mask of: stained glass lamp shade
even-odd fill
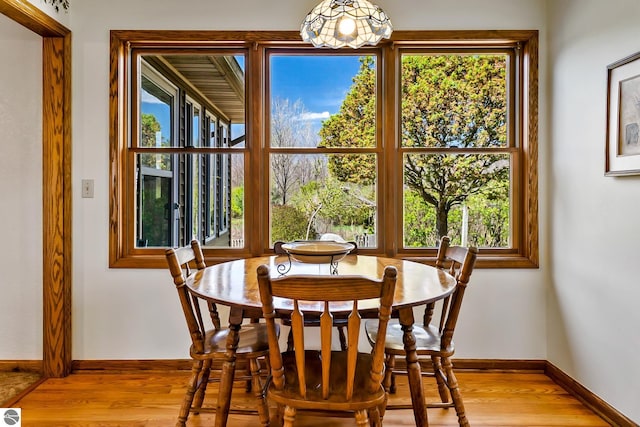
[[[389,18],[381,8],[365,0],[323,0],[305,18],[301,27],[301,34],[303,41],[312,43],[315,47],[328,47],[336,49],[346,46],[358,48],[366,44],[375,45],[383,38],[390,38],[393,29]]]

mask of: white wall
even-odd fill
[[[211,0],[159,1],[110,1],[84,0],[74,2],[70,13],[73,36],[73,180],[76,190],[82,178],[95,179],[95,199],[81,199],[78,191],[74,191],[73,304],[73,359],[133,359],[186,357],[188,339],[169,274],[164,270],[108,269],[109,164],[108,115],[109,63],[109,29],[176,29],[297,30],[303,17],[314,5],[316,0],[287,0],[276,2],[257,0],[239,0],[222,4]],[[458,337],[458,356],[467,358],[546,359],[545,302],[544,278],[549,270],[545,261],[547,252],[545,204],[546,142],[542,137],[540,144],[541,231],[542,268],[526,270],[479,270],[468,293]],[[543,71],[545,66],[545,2],[536,0],[526,1],[497,0],[478,2],[474,0],[459,1],[387,0],[378,2],[389,13],[396,29],[540,29]],[[541,72],[541,127],[545,128],[546,76]]]
[[[552,279],[548,294],[548,360],[633,420],[640,421],[640,367],[638,355],[640,351],[640,310],[637,303],[640,299],[638,245],[640,238],[640,223],[637,212],[640,207],[640,177],[613,178],[604,176],[606,122],[607,66],[640,50],[640,3],[636,0],[554,0],[549,2],[550,89],[551,157],[551,191],[550,196]]]
[[[3,248],[0,261],[0,360],[42,360],[42,158],[42,38],[0,14],[0,50],[2,57],[0,64],[0,230]]]
[[[539,29],[541,38],[539,164],[541,268],[526,270],[478,270],[468,292],[457,337],[459,358],[547,359],[636,422],[640,420],[639,364],[640,342],[636,257],[640,223],[635,214],[640,204],[640,177],[614,178],[604,176],[606,65],[640,50],[640,4],[635,0],[457,0],[378,0],[398,29]],[[50,14],[73,30],[73,177],[74,181],[73,232],[73,359],[130,359],[186,357],[187,339],[169,275],[165,270],[109,270],[108,265],[108,109],[109,29],[258,29],[293,30],[317,0],[237,0],[231,3],[208,0],[110,1],[74,0],[70,13]],[[40,335],[27,332],[38,329],[42,310],[19,304],[5,304],[0,312],[0,324],[5,325],[17,318],[27,326],[19,337],[7,337],[8,328],[0,327],[0,358],[40,359]],[[30,37],[22,32],[10,29],[0,20],[0,44],[3,54],[14,54],[14,61],[3,61],[0,73],[12,72],[7,65],[26,60],[23,54]],[[26,184],[6,175],[0,167],[1,200],[24,205],[29,216],[41,203],[39,198],[19,189]],[[1,222],[8,237],[16,227],[5,227],[6,222],[21,223],[21,238],[39,242],[41,219],[12,215],[5,207]],[[0,113],[3,152],[0,162],[15,169],[14,159],[35,156],[39,151],[29,144],[11,152],[4,109]],[[9,121],[21,143],[40,139],[32,134],[39,121],[15,129],[23,119]],[[77,190],[82,178],[95,179],[95,199],[81,199]],[[3,303],[8,285],[24,275],[11,276],[13,265],[2,265],[1,293]],[[30,168],[18,178],[38,181],[40,170],[25,161],[21,166]],[[5,252],[40,255],[17,241]],[[26,283],[42,283],[39,276],[21,283],[21,293]],[[14,179],[13,191],[7,191],[3,181]],[[32,109],[29,102],[11,115]],[[25,299],[14,291],[8,298]],[[0,99],[10,95],[3,86]],[[11,339],[20,345],[6,348]],[[40,114],[35,108],[27,117]]]
[[[223,4],[209,0],[162,1],[144,2],[82,0],[73,3],[70,13],[51,14],[73,31],[73,206],[73,359],[107,359],[186,358],[188,340],[169,275],[165,270],[108,269],[108,262],[109,166],[108,115],[109,29],[252,29],[297,30],[303,17],[315,4],[315,0],[286,0],[278,4],[256,0],[242,0]],[[472,358],[512,358],[545,359],[546,353],[544,279],[548,273],[546,262],[546,217],[542,214],[540,226],[542,231],[541,248],[543,263],[541,269],[521,270],[479,270],[469,291],[458,336],[458,356]],[[545,4],[543,0],[512,1],[508,0],[450,2],[444,0],[427,2],[419,0],[378,2],[390,14],[396,29],[541,29],[541,63],[545,66]],[[80,199],[80,179],[95,179],[95,199]],[[546,145],[542,138],[540,149],[540,181],[541,195],[545,193]],[[541,72],[541,127],[545,126],[545,74]],[[15,357],[21,359],[36,358],[33,351],[23,351]],[[20,307],[8,309],[7,318],[21,314]],[[545,199],[541,197],[541,213],[545,212]],[[29,206],[40,206],[40,199],[36,198]],[[6,359],[3,348],[0,359]]]

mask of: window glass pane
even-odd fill
[[[231,220],[230,224],[231,240],[231,247],[237,248],[245,246],[245,215],[244,217],[245,206],[244,187],[245,183],[244,156],[241,154],[232,154],[230,157],[230,178],[231,176],[230,206]]]
[[[436,247],[440,237],[447,235],[457,244],[496,248],[510,247],[510,160],[508,154],[491,155],[487,154],[406,154],[404,159],[403,221],[404,235],[404,246],[408,248]]]
[[[234,154],[221,152],[199,153],[185,153],[184,147],[240,148],[245,150],[244,60],[242,56],[208,54],[198,55],[177,54],[143,55],[141,60],[140,99],[139,147],[174,147],[172,153],[156,155],[136,154],[136,205],[135,246],[174,247],[188,244],[191,239],[198,239],[204,246],[220,248],[244,247],[244,153]],[[177,95],[180,89],[186,96],[179,101]]]
[[[507,143],[507,55],[465,54],[412,54],[402,56],[402,86],[401,90],[402,104],[402,147],[505,147]]]
[[[171,155],[160,154],[162,155],[142,154],[138,156],[138,170],[137,207],[136,247],[164,247],[172,245],[176,210],[176,206],[172,202],[173,176]]]
[[[201,177],[204,172],[201,166],[201,155],[191,155],[189,167],[187,169],[190,182],[191,180],[190,187],[191,198],[190,200],[192,220],[191,221],[191,227],[192,233],[191,238],[199,238],[202,224],[201,220],[202,214],[202,204],[204,201],[202,197],[202,188],[200,187]]]
[[[206,222],[211,233],[205,240],[204,246],[222,248],[243,248],[245,243],[244,208],[245,204],[244,193],[244,154],[237,154],[221,153],[206,156],[209,171],[207,175],[207,194],[201,196],[207,200]]]
[[[243,154],[220,153],[209,155],[198,154],[164,155],[139,154],[138,159],[140,165],[137,192],[137,211],[136,238],[138,247],[150,246],[161,247],[184,245],[194,238],[204,242],[204,246],[227,248],[244,246],[244,167]],[[199,180],[192,179],[193,175],[199,175]]]
[[[210,147],[216,147],[217,145],[217,118],[213,116],[208,116],[208,138],[207,143],[206,145]]]
[[[142,122],[140,128],[141,132],[140,141],[140,147],[166,147],[172,145],[171,138],[171,119],[174,100],[174,96],[164,90],[148,78],[143,75],[142,80],[140,109]]]
[[[358,176],[339,172],[344,168],[350,168],[355,164],[364,165],[365,168],[376,171],[376,158],[375,154],[329,155],[285,154],[271,154],[270,163],[270,210],[271,244],[276,241],[289,241],[303,239],[317,239],[327,233],[335,234],[348,241],[355,241],[359,247],[376,247],[376,218],[377,212],[376,189],[376,179],[365,179]]]
[[[219,175],[218,159],[220,155],[215,154],[206,156],[207,180],[206,186],[207,186],[208,201],[207,220],[206,222],[207,226],[207,238],[214,238],[216,235],[217,226],[219,219],[217,213],[218,200],[217,200],[219,191],[218,188],[218,173]]]
[[[194,106],[193,110],[192,123],[192,142],[193,146],[197,147],[201,146],[200,133],[200,107]]]
[[[376,119],[376,58],[372,56],[350,55],[314,55],[274,55],[270,57],[270,85],[271,147],[307,148],[320,146],[333,147],[376,147],[375,123]]]
[[[187,118],[178,128],[178,117],[167,118],[167,123],[174,122],[175,129],[180,129],[186,132],[175,145],[183,147],[190,146],[206,146],[209,142],[203,139],[203,119],[208,112],[218,115],[233,126],[242,130],[227,142],[235,140],[235,144],[227,146],[240,147],[238,143],[244,141],[245,105],[245,86],[244,55],[226,55],[209,52],[201,55],[183,54],[178,52],[159,55],[147,54],[141,56],[144,65],[170,84],[180,88],[187,94],[188,99],[186,105],[184,99],[179,107],[185,110]],[[161,99],[157,93],[149,91],[153,95]]]

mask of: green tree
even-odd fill
[[[231,200],[231,210],[232,218],[242,218],[244,214],[244,186],[232,187]]]
[[[490,182],[485,191],[480,194],[471,196],[467,201],[469,213],[469,219],[468,242],[473,245],[480,246],[485,245],[489,247],[499,247],[509,245],[510,234],[509,223],[510,219],[509,202],[509,185],[508,180],[496,181]]]
[[[300,100],[292,103],[287,99],[275,98],[272,103],[271,112],[271,146],[285,148],[311,146],[314,140],[310,123],[299,119],[306,113],[304,106]],[[273,154],[271,158],[272,184],[272,201],[279,200],[282,205],[286,205],[291,193],[299,186],[305,175],[306,166],[301,157],[289,154]]]
[[[288,241],[306,239],[307,229],[309,218],[305,213],[290,205],[273,205],[271,213],[271,238],[272,242],[281,241]],[[315,236],[316,232],[313,228],[310,232],[310,236]]]
[[[506,142],[506,74],[505,57],[501,55],[452,55],[405,55],[402,61],[402,113],[401,142],[403,147],[457,149],[503,147]],[[508,180],[509,163],[504,156],[475,153],[436,152],[429,154],[410,154],[404,157],[404,184],[435,210],[435,229],[439,238],[449,233],[449,211],[465,202],[469,196],[481,193],[493,180]],[[375,146],[375,76],[371,59],[363,59],[361,68],[339,112],[325,123],[320,133],[321,143],[327,146]],[[376,175],[376,165],[371,162],[358,163],[346,156],[333,156],[330,164],[334,176],[339,180],[365,184],[372,182]]]
[[[155,147],[156,143],[156,134],[161,131],[161,127],[160,123],[156,119],[155,115],[147,113],[142,113],[141,128],[141,138],[140,145],[143,147]]]
[[[154,114],[142,113],[141,127],[140,146],[143,147],[156,147],[156,134],[161,131],[161,126]],[[170,155],[166,154],[140,154],[140,162],[142,166],[165,170],[170,170]],[[163,146],[168,146],[169,142],[164,137],[160,144]]]
[[[376,84],[376,76],[373,57],[362,57],[358,74],[353,78],[353,83],[342,104],[338,113],[333,115],[324,122],[319,133],[321,139],[320,146],[333,147],[376,147],[376,96],[375,92]],[[328,168],[332,176],[341,181],[367,185],[375,183],[377,173],[368,156],[346,154],[329,156]]]
[[[422,197],[418,196],[416,192],[412,191],[407,191],[404,198],[404,245],[408,247],[422,247],[426,245],[432,246],[436,246],[437,240],[435,233],[435,217],[433,209],[430,209]]]
[[[344,183],[332,178],[328,178],[322,182],[312,181],[301,188],[294,198],[293,205],[308,218],[313,218],[316,231],[321,233],[330,231],[336,232],[343,227],[355,228],[360,232],[371,232],[375,213],[375,188]],[[354,238],[346,232],[343,238]]]
[[[504,56],[482,55],[427,55],[423,56],[404,56],[402,66],[402,145],[406,147],[475,148],[502,147],[506,145],[506,69]],[[436,212],[436,230],[439,238],[449,233],[448,219],[451,209],[464,203],[469,196],[480,193],[493,180],[504,180],[507,176],[509,163],[500,156],[483,154],[439,154],[407,155],[405,165],[405,185],[417,192],[426,202],[434,207]]]

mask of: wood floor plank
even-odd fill
[[[130,426],[164,427],[174,425],[189,375],[188,371],[95,372],[81,371],[64,378],[49,378],[13,406],[22,408],[23,426],[44,427],[97,427]],[[474,426],[495,427],[591,426],[600,427],[609,425],[542,373],[502,372],[465,372],[457,374],[470,423]],[[301,414],[297,420],[296,427],[342,427],[355,425],[351,418],[323,417]],[[454,409],[428,409],[430,427],[449,427],[458,426]],[[411,410],[388,410],[383,421],[387,427],[413,426],[414,422]],[[233,388],[232,407],[245,409],[254,407],[253,394],[244,392],[244,385],[239,383]],[[257,416],[230,414],[228,426],[233,427],[253,427],[257,425]],[[410,402],[406,379],[400,375],[397,379],[398,393],[390,396],[390,403]],[[187,425],[193,427],[214,425],[215,414],[203,413],[190,416]],[[430,378],[425,378],[425,394],[431,399],[436,399],[437,393]],[[211,384],[206,404],[215,405],[217,384]]]

